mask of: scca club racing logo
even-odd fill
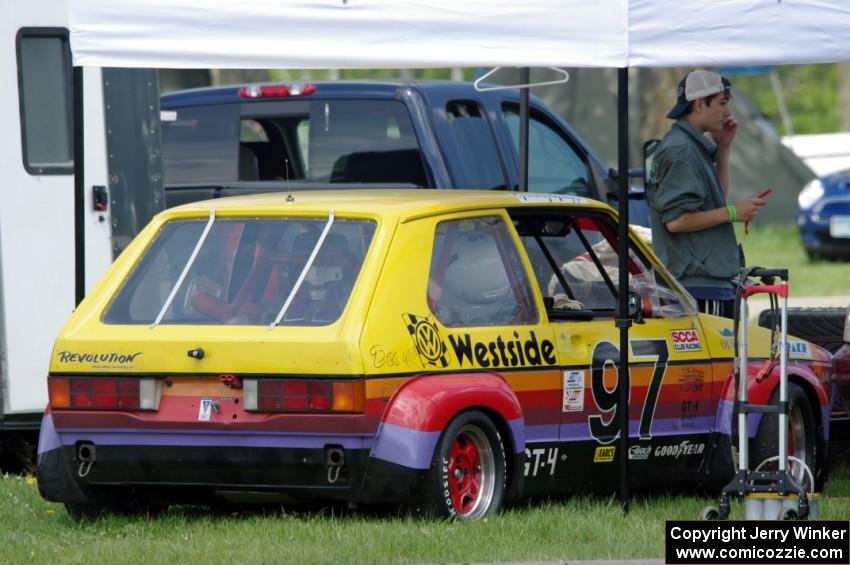
[[[428,316],[423,318],[412,314],[402,314],[407,328],[414,342],[417,351],[424,366],[429,366],[441,368],[445,368],[448,364],[446,357],[446,353],[447,349],[437,326]]]

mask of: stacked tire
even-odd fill
[[[823,308],[788,308],[788,334],[811,342],[824,348],[834,354],[843,344],[844,323],[848,308],[832,307]],[[758,320],[758,325],[767,328],[773,327],[774,321],[774,312],[765,310],[760,313]],[[780,315],[777,310],[776,315]]]

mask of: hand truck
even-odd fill
[[[787,310],[788,306],[788,269],[767,269],[753,267],[743,269],[737,279],[734,326],[735,344],[734,374],[737,394],[733,414],[737,413],[738,457],[738,469],[733,478],[721,491],[719,508],[707,507],[701,513],[701,519],[727,519],[730,512],[730,496],[738,496],[744,500],[745,515],[747,520],[776,519],[803,519],[816,516],[817,508],[817,496],[814,492],[814,476],[804,461],[793,458],[806,471],[812,491],[808,493],[788,470],[788,378],[787,374],[788,352]],[[761,368],[755,378],[759,382],[775,369],[778,356],[779,370],[779,396],[777,404],[761,405],[748,403],[748,351],[747,330],[748,310],[747,299],[754,294],[768,294],[770,301],[773,321],[770,358]],[[749,467],[749,414],[778,414],[778,455],[764,460],[752,471]],[[766,464],[777,460],[777,471],[761,471]],[[779,315],[779,331],[777,336],[777,308]]]

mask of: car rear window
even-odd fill
[[[279,218],[215,219],[174,220],[163,226],[103,315],[104,324],[113,324],[272,325],[277,320],[280,325],[319,326],[334,323],[342,313],[361,268],[376,227],[373,221],[320,218]]]

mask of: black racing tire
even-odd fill
[[[789,404],[788,427],[788,455],[793,456],[805,462],[815,478],[816,483],[820,482],[818,478],[819,472],[817,468],[818,442],[814,412],[808,397],[802,388],[795,383],[789,381],[787,398]],[[765,459],[779,455],[778,442],[778,414],[764,414],[756,435],[751,445],[750,468],[755,470]],[[799,463],[789,460],[786,467],[798,483],[810,491],[812,487],[808,475]],[[776,470],[778,461],[773,461],[761,467],[762,471]],[[778,401],[779,391],[778,386],[772,394],[770,402],[775,405]],[[819,490],[820,484],[815,485]]]
[[[834,354],[843,344],[843,335],[845,318],[848,311],[846,307],[825,307],[821,308],[788,308],[788,331],[789,335],[804,339],[822,347]],[[759,316],[758,325],[770,329],[773,325],[773,313],[769,310],[764,310]]]
[[[504,444],[496,427],[487,415],[477,410],[470,410],[459,414],[449,423],[440,436],[431,464],[423,485],[422,500],[424,513],[435,517],[466,520],[482,519],[498,512],[503,503],[506,483],[506,460]]]

